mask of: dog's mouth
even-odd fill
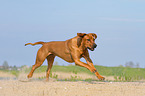
[[[86,47],[89,49],[89,50],[94,51],[95,48]]]
[[[97,46],[98,45],[94,43],[91,47],[87,47],[89,50],[94,51],[94,50]]]

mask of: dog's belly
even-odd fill
[[[63,50],[60,52],[52,53],[55,55],[66,61],[71,63],[74,62],[74,61],[70,53]]]
[[[70,63],[73,63],[74,61],[71,56],[72,55],[69,55],[65,56],[57,56],[64,60]]]

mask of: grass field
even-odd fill
[[[108,67],[95,65],[95,67],[102,76],[112,76],[114,79],[114,81],[138,81],[143,80],[144,82],[145,78],[145,68],[137,68],[121,67]],[[71,73],[76,75],[70,75],[71,79],[67,79],[67,77],[65,80],[75,81],[76,80],[83,80],[83,78],[78,78],[78,74],[88,74],[88,76],[96,76],[87,69],[83,67],[75,66],[64,66],[54,65],[52,68],[50,76],[52,78],[59,79],[61,78],[58,78],[60,74],[55,74],[58,73],[69,73],[67,74]],[[30,72],[31,68],[30,66],[30,68],[26,68],[21,71],[13,71],[15,70],[8,71],[4,70],[2,71],[7,72],[14,75],[14,76],[18,77],[21,72],[28,74]],[[43,66],[39,67],[39,68],[35,70],[34,74],[37,73],[44,73],[46,72],[47,66]],[[43,79],[45,78],[45,74],[44,75],[39,77],[39,79]],[[94,80],[91,78],[92,77],[85,79],[87,80]],[[54,74],[51,73],[56,73]]]
[[[137,68],[121,67],[107,67],[95,65],[95,67],[101,75],[106,76],[113,76],[116,82],[117,81],[135,81],[144,80],[145,78],[145,68]],[[51,72],[57,72],[72,73],[76,74],[81,73],[85,73],[90,75],[94,75],[94,74],[90,72],[90,71],[85,68],[77,66],[64,66],[54,65],[52,68]],[[42,66],[37,69],[36,70],[35,72],[37,73],[46,72],[47,66]],[[56,73],[55,76],[50,75],[52,76],[51,77],[58,79],[56,78],[58,77]],[[32,69],[30,68],[28,69],[26,69],[25,72],[28,72]],[[71,77],[74,79],[75,79],[75,77]]]

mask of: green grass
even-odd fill
[[[11,70],[13,71],[10,71],[10,73],[17,77],[18,77],[20,72],[15,70]]]
[[[4,72],[9,73],[17,77],[18,77],[20,72],[16,70],[0,70],[0,71]]]
[[[117,80],[115,81],[136,81],[140,80],[145,79],[145,68],[136,68],[120,67],[108,67],[95,65],[95,67],[101,75],[106,76],[115,76],[113,77]],[[71,72],[75,74],[80,73],[86,73],[91,75],[95,75],[92,73],[87,69],[83,67],[75,66],[63,66],[55,65],[53,66],[51,71],[54,72]],[[47,66],[42,66],[37,69],[36,70],[35,72],[46,72]],[[32,69],[30,68],[25,72],[28,72]],[[72,77],[72,80],[75,80],[76,77]],[[58,77],[57,75],[53,78],[57,78]]]
[[[117,82],[118,81],[135,81],[145,79],[145,68],[135,68],[121,67],[110,67],[96,66],[96,67],[98,70],[100,74],[107,76],[114,76]]]
[[[94,74],[92,73],[88,70],[85,68],[77,66],[64,66],[54,65],[51,70],[53,72],[71,72],[77,74],[77,73],[81,73]],[[46,72],[47,66],[42,66],[38,68],[34,71],[37,72]],[[30,71],[32,67],[30,67],[30,68],[25,70],[25,72],[29,72]]]

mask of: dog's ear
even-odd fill
[[[92,35],[94,38],[95,40],[97,37],[98,36],[94,33],[92,33]]]
[[[87,33],[77,33],[77,36],[79,36],[83,38],[86,34]]]
[[[77,40],[77,46],[80,47],[82,40],[82,38],[80,36]]]

